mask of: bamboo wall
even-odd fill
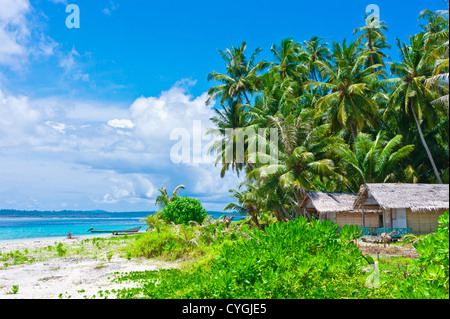
[[[359,227],[363,227],[363,224],[362,213],[354,212],[356,213],[337,213],[336,216],[336,222],[340,225],[338,226],[342,226],[346,224],[358,225]],[[375,228],[379,227],[379,217],[377,213],[371,213],[365,212],[365,227],[370,227]]]
[[[413,234],[416,235],[428,234],[435,231],[438,226],[438,222],[439,216],[443,214],[445,210],[434,212],[413,212],[408,208],[406,212],[407,222],[408,227],[413,228]]]

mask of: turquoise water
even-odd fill
[[[70,231],[72,236],[81,236],[90,234],[87,230],[91,228],[106,230],[118,230],[131,228],[141,226],[140,231],[146,231],[147,225],[141,220],[154,212],[124,212],[116,213],[100,211],[88,212],[75,212],[71,211],[55,212],[48,212],[12,211],[0,210],[0,241],[56,237],[67,237]],[[214,218],[218,218],[225,213],[222,212],[207,212]]]

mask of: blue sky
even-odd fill
[[[102,209],[114,211],[153,210],[158,188],[163,184],[170,190],[179,184],[186,184],[183,194],[199,198],[208,210],[221,210],[231,199],[227,190],[236,187],[238,179],[230,173],[223,180],[212,163],[173,163],[168,156],[176,140],[170,140],[170,133],[177,128],[184,128],[192,133],[194,120],[200,120],[203,128],[210,126],[211,106],[205,106],[206,92],[213,83],[208,83],[205,76],[213,70],[224,73],[224,65],[217,51],[247,41],[250,53],[257,47],[263,48],[260,59],[271,60],[270,46],[290,36],[300,43],[318,34],[328,42],[354,39],[352,29],[362,26],[366,6],[372,3],[380,7],[380,17],[388,27],[387,40],[393,47],[388,53],[393,59],[397,58],[396,36],[406,42],[408,36],[419,31],[418,13],[425,8],[434,11],[445,8],[446,3],[440,0],[426,1],[347,0],[343,1],[229,1],[225,2],[203,1],[85,0],[0,0],[0,208],[33,209]],[[80,29],[66,28],[66,6],[71,3],[78,4],[80,11]]]

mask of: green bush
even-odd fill
[[[146,282],[140,291],[146,298],[246,298],[339,298],[343,297],[358,298],[367,296],[374,291],[366,287],[366,275],[360,270],[369,264],[353,241],[360,235],[356,226],[344,226],[338,234],[337,225],[329,221],[322,222],[314,221],[310,223],[304,218],[297,218],[296,220],[284,223],[276,223],[266,227],[265,232],[257,229],[249,231],[246,236],[241,236],[236,241],[224,243],[216,257],[206,263],[196,267],[183,270],[177,269],[162,270],[145,273]],[[130,291],[123,290],[119,297],[129,296]]]
[[[189,224],[190,221],[194,221],[200,223],[207,217],[207,213],[198,200],[184,196],[178,197],[174,200],[169,202],[164,208],[160,216],[163,220],[177,224]]]
[[[417,252],[421,255],[411,263],[408,268],[409,275],[404,282],[402,281],[397,293],[404,298],[449,298],[449,213],[448,211],[439,217],[439,225],[435,232],[425,236],[414,244]]]

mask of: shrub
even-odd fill
[[[156,298],[323,298],[354,297],[356,286],[359,291],[357,296],[366,296],[373,291],[365,287],[366,276],[361,271],[362,266],[367,266],[367,262],[353,241],[360,235],[356,227],[344,226],[338,234],[336,225],[329,221],[308,223],[305,218],[298,218],[292,222],[278,223],[266,227],[265,231],[256,229],[235,241],[224,243],[218,255],[207,263],[189,270],[169,269],[146,273],[147,280],[142,290],[145,297]]]
[[[449,213],[448,211],[439,217],[439,225],[435,232],[427,235],[415,242],[414,246],[417,252],[421,255],[409,265],[408,270],[410,276],[404,281],[400,287],[399,292],[403,298],[449,298]]]
[[[164,208],[160,216],[164,220],[168,222],[172,222],[176,224],[189,224],[190,221],[194,221],[200,223],[207,217],[207,213],[198,200],[184,196],[178,197],[174,200],[169,202]]]

